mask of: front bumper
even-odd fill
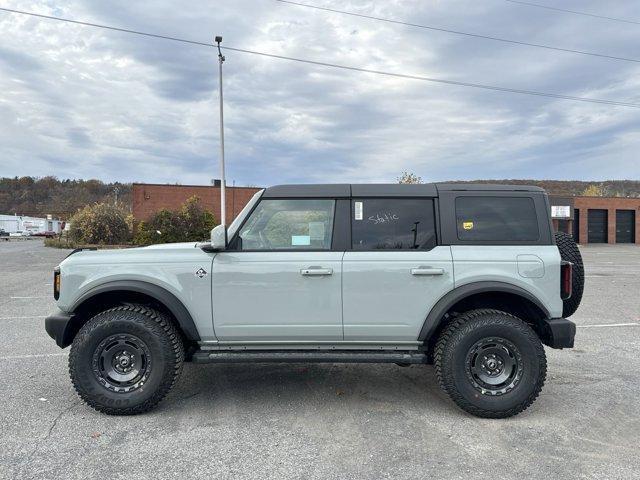
[[[564,318],[543,319],[543,326],[544,330],[542,335],[543,343],[552,348],[558,349],[569,348],[573,348],[576,329],[575,323]]]
[[[76,332],[74,325],[74,315],[58,310],[57,312],[45,318],[45,330],[50,337],[55,340],[57,345],[62,348],[64,348],[70,345]]]

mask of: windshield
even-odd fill
[[[228,227],[227,234],[227,238],[231,239],[238,229],[240,225],[244,219],[253,208],[260,198],[264,191],[264,188],[255,194],[249,201]]]

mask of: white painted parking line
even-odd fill
[[[640,326],[640,323],[634,322],[630,322],[632,323],[603,324],[583,325],[577,325],[577,328],[598,328],[617,327],[621,327]]]
[[[593,264],[586,265],[586,269],[609,269],[614,268],[625,269],[634,268],[638,266],[639,264],[617,264],[609,263],[603,262],[605,263]]]
[[[37,316],[14,316],[4,317],[0,317],[0,320],[22,319],[35,319],[44,318],[47,316],[45,315],[41,315]]]
[[[68,353],[64,352],[60,352],[62,353],[40,354],[25,355],[9,356],[0,356],[0,361],[5,360],[18,360],[36,358],[58,357],[63,356],[68,356]]]

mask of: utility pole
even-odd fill
[[[225,188],[226,184],[225,175],[225,165],[224,142],[224,127],[223,104],[223,92],[222,69],[223,63],[225,59],[221,52],[220,44],[222,41],[222,36],[215,36],[215,42],[217,42],[219,66],[219,103],[220,125],[220,164],[221,186],[221,225],[226,225],[226,195]]]

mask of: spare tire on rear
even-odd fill
[[[572,293],[570,297],[563,301],[563,317],[566,318],[574,314],[580,304],[584,288],[584,267],[582,258],[579,249],[572,236],[566,233],[556,231],[555,236],[556,244],[559,250],[561,259],[572,263]]]

